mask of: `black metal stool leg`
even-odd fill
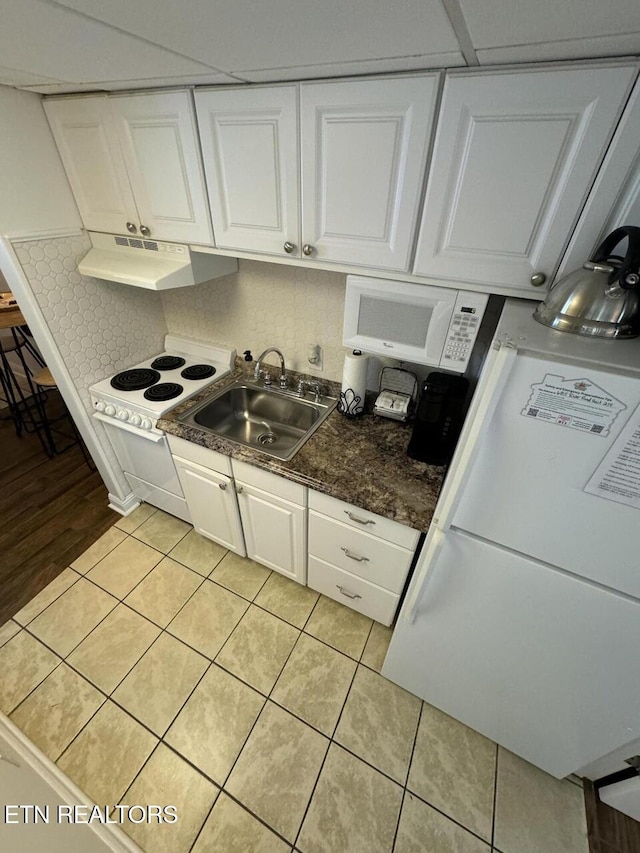
[[[12,390],[4,370],[4,358],[1,359],[3,363],[0,367],[0,384],[2,388],[3,397],[7,404],[9,411],[9,415],[13,421],[15,430],[18,437],[22,435],[23,428],[21,419],[17,410],[13,396]]]

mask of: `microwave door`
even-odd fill
[[[346,346],[404,361],[433,366],[439,366],[456,302],[457,291],[449,289],[380,280],[363,280],[348,276],[343,342]]]

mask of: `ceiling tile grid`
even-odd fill
[[[211,85],[324,78],[448,67],[543,61],[640,54],[640,3],[636,0],[496,0],[401,0],[393,5],[386,0],[275,0],[257,5],[253,0],[190,0],[187,5],[164,0],[3,0],[3,24],[0,30],[0,83],[47,94],[67,92],[152,88],[190,84]]]

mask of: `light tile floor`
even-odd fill
[[[573,782],[555,780],[383,678],[379,673],[392,631],[316,593],[204,539],[183,522],[145,505],[121,520],[0,630],[0,709],[99,805],[134,804],[176,805],[180,819],[173,825],[126,824],[122,828],[148,853],[484,853],[588,853],[582,789]]]

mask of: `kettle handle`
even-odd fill
[[[621,226],[610,233],[596,249],[591,259],[595,263],[602,263],[610,259],[614,249],[624,238],[628,236],[628,246],[626,254],[619,267],[614,269],[609,276],[609,284],[617,283],[624,289],[631,289],[639,283],[638,274],[640,270],[640,227],[632,226]]]

